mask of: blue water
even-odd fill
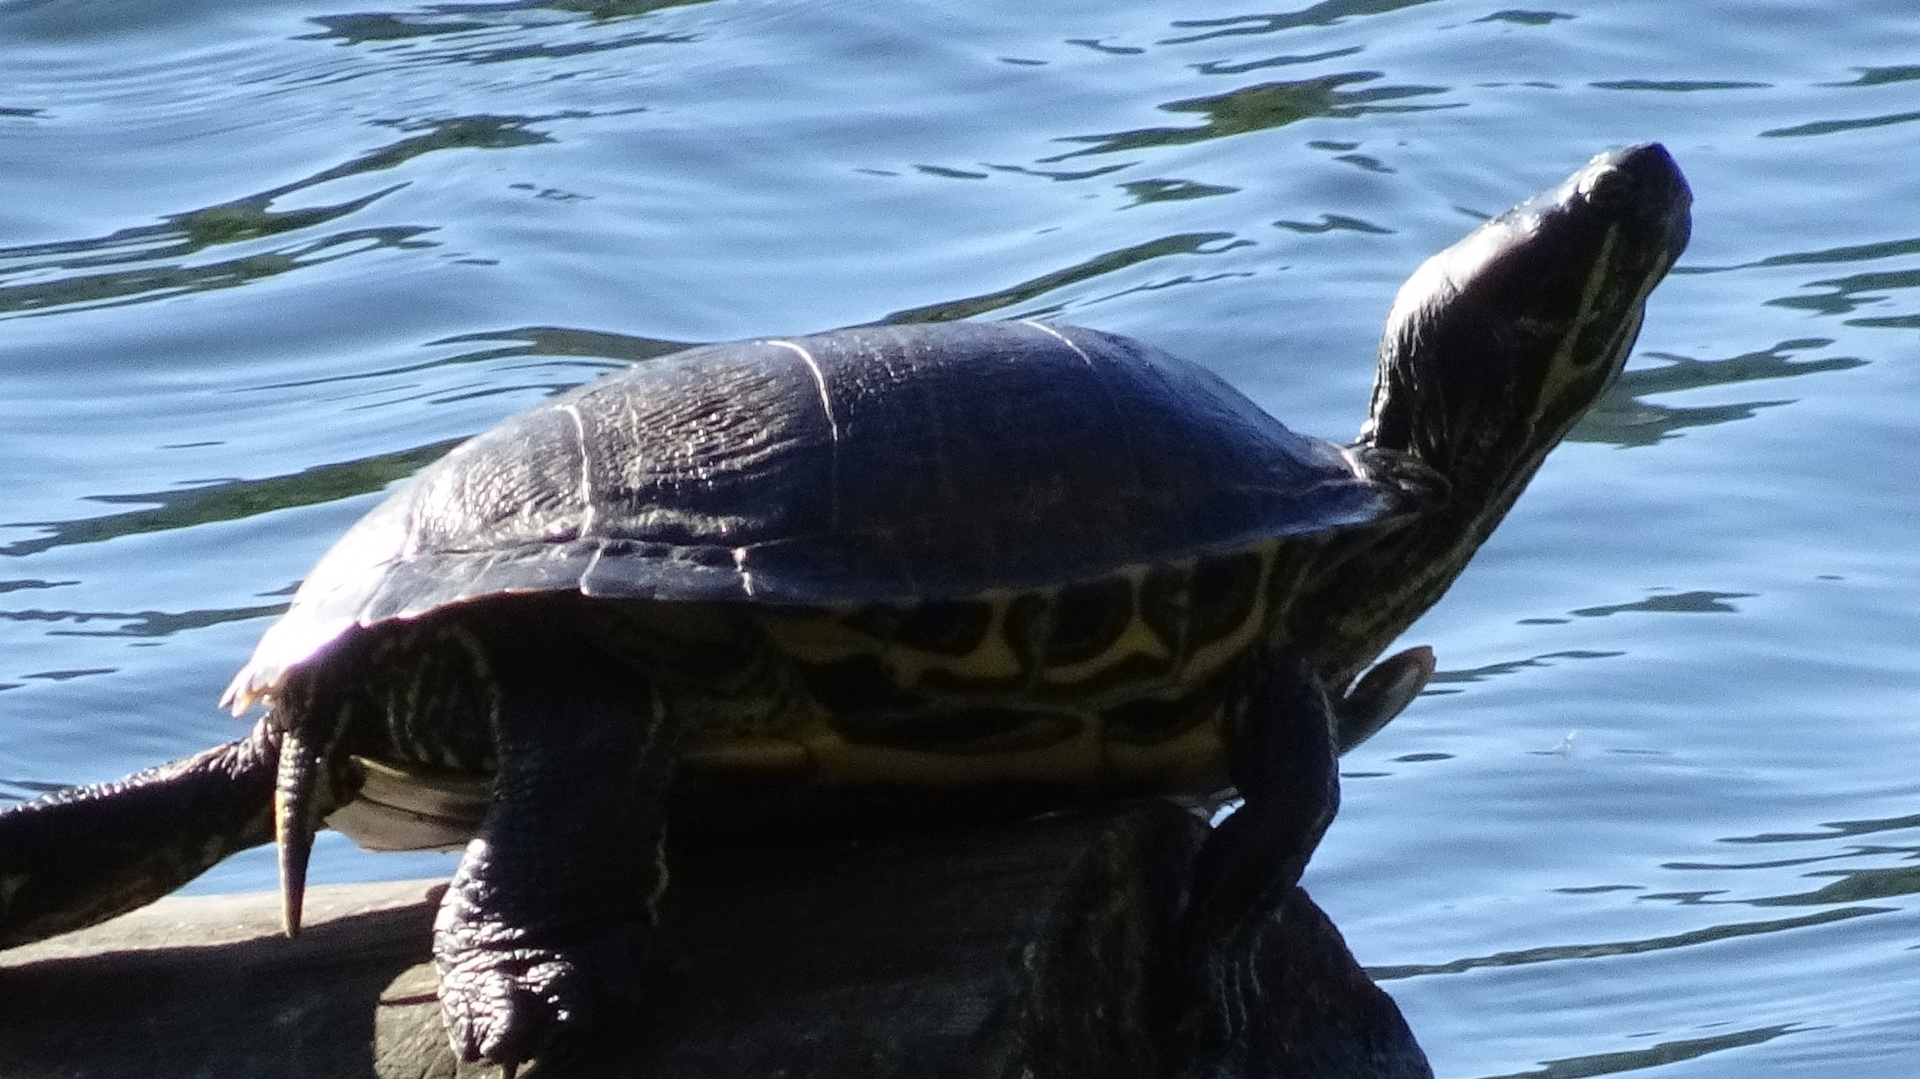
[[[1426,255],[1605,148],[1657,137],[1686,168],[1697,195],[1694,245],[1657,295],[1628,375],[1559,452],[1452,593],[1409,636],[1437,647],[1442,676],[1403,718],[1347,759],[1346,803],[1307,884],[1402,1006],[1442,1077],[1904,1075],[1920,1055],[1920,679],[1916,480],[1920,472],[1920,17],[1907,1],[1592,0],[1521,9],[1452,0],[1333,0],[1285,11],[1176,2],[450,3],[381,11],[247,0],[7,0],[0,12],[0,798],[114,776],[236,735],[212,701],[311,560],[394,479],[495,419],[611,366],[687,342],[812,331],[892,316],[1042,315],[1134,335],[1211,365],[1299,429],[1346,439],[1363,418],[1374,339],[1397,283]],[[328,839],[315,876],[343,881],[441,871],[442,858],[368,856]],[[268,859],[245,855],[211,874],[204,889],[269,887]]]

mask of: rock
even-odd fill
[[[631,1016],[606,1016],[592,1036],[528,1070],[534,1076],[827,1079],[1154,1078],[1163,1069],[1162,1042],[1183,1003],[1171,941],[1189,865],[1206,829],[1196,817],[1163,803],[1092,811],[985,829],[939,830],[883,841],[738,846],[678,855],[640,1005]],[[278,935],[276,895],[170,898],[102,926],[0,955],[0,1074],[15,1079],[217,1076],[404,1079],[497,1074],[487,1065],[456,1065],[441,1028],[428,949],[438,882],[315,887],[308,896],[308,929],[291,941]],[[1272,1059],[1237,1062],[1238,1075],[1304,1079],[1430,1075],[1393,1003],[1366,979],[1325,917],[1299,891],[1259,940],[1259,1051]]]

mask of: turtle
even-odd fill
[[[1296,434],[1209,370],[1121,335],[1031,320],[886,325],[694,348],[620,370],[505,419],[398,486],[324,554],[227,690],[226,706],[267,708],[245,737],[116,782],[60,790],[0,812],[0,948],[75,929],[154,900],[236,850],[278,840],[287,932],[297,928],[313,832],[328,823],[373,848],[466,846],[433,927],[442,1009],[455,1051],[514,1071],[629,999],[666,873],[661,835],[675,790],[706,782],[734,791],[909,792],[936,800],[986,790],[1044,791],[1065,800],[1237,792],[1245,803],[1214,832],[1196,865],[1189,924],[1210,939],[1271,908],[1293,883],[1338,805],[1337,755],[1392,720],[1433,674],[1430,649],[1378,657],[1449,586],[1555,446],[1624,365],[1650,293],[1688,242],[1690,191],[1667,151],[1650,143],[1606,154],[1425,262],[1398,292],[1382,340],[1369,417],[1351,445]]]

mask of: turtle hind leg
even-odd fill
[[[609,1004],[632,996],[651,925],[653,899],[665,880],[659,861],[662,803],[673,750],[669,725],[646,690],[555,619],[525,620],[517,631],[487,634],[498,765],[490,806],[443,900],[435,925],[434,949],[443,1011],[453,1049],[465,1060],[487,1059],[509,1070],[539,1055],[563,1033],[585,1027]]]
[[[15,946],[91,925],[144,905],[180,887],[226,856],[273,840],[272,811],[279,733],[263,721],[246,737],[117,781],[56,791],[0,813],[0,948]]]

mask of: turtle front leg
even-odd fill
[[[1262,936],[1294,891],[1306,865],[1338,808],[1336,717],[1318,678],[1297,658],[1275,657],[1259,670],[1237,727],[1227,737],[1229,773],[1244,803],[1213,830],[1197,855],[1184,928],[1186,958],[1191,981],[1178,1023],[1175,1075],[1188,1079],[1266,1075],[1258,1010],[1264,1006],[1256,961]]]
[[[661,805],[673,751],[667,725],[646,688],[637,687],[584,641],[551,624],[537,624],[513,636],[500,633],[487,651],[498,691],[493,719],[499,764],[490,806],[456,873],[435,921],[434,949],[443,1012],[453,1049],[465,1060],[487,1059],[512,1072],[567,1032],[583,1028],[610,1004],[633,996],[651,926],[653,900],[666,879],[660,863]]]
[[[1322,686],[1302,662],[1279,657],[1259,673],[1237,728],[1228,736],[1228,772],[1244,804],[1215,827],[1197,857],[1187,920],[1189,940],[1199,949],[1215,947],[1266,917],[1286,899],[1336,812],[1339,800],[1335,716]]]

